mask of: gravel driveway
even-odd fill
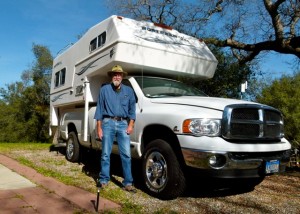
[[[111,200],[115,201],[123,206],[129,203],[139,208],[136,213],[234,213],[275,213],[300,214],[300,172],[296,170],[280,175],[274,175],[268,177],[253,189],[241,187],[237,188],[229,188],[219,181],[209,181],[196,178],[191,182],[189,182],[189,188],[183,196],[173,200],[164,201],[150,196],[143,192],[139,180],[139,172],[137,168],[138,164],[135,162],[133,166],[134,177],[136,181],[136,185],[139,191],[135,194],[128,193],[120,190],[120,182],[122,179],[120,176],[120,163],[118,159],[112,161],[112,180],[109,184],[109,188],[105,190],[101,194]],[[99,170],[98,166],[99,162],[98,156],[93,154],[88,154],[88,159],[81,164],[67,162],[61,153],[44,151],[30,152],[15,151],[8,155],[19,160],[27,160],[35,163],[36,166],[51,170],[57,174],[61,174],[72,178],[72,184],[90,191],[95,191],[95,180]]]

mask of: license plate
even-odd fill
[[[266,166],[265,170],[266,174],[274,173],[279,172],[279,160],[270,160],[272,161],[268,161],[266,162]]]

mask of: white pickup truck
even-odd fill
[[[191,167],[208,176],[223,178],[263,178],[267,175],[284,171],[286,165],[289,160],[290,144],[284,137],[283,115],[277,109],[261,104],[239,100],[209,97],[198,90],[175,80],[179,75],[190,76],[197,78],[212,78],[218,62],[204,43],[167,27],[145,22],[139,22],[119,16],[113,16],[87,31],[85,36],[63,53],[55,58],[52,75],[50,117],[51,125],[50,134],[54,136],[53,143],[57,145],[66,145],[66,158],[73,162],[78,161],[81,147],[101,150],[101,143],[96,136],[94,115],[99,89],[103,83],[108,82],[107,72],[114,64],[120,64],[129,74],[128,78],[124,79],[122,83],[132,87],[136,96],[136,112],[137,116],[134,131],[131,137],[131,147],[132,157],[142,160],[142,172],[145,186],[149,193],[157,197],[166,199],[175,198],[184,192],[186,185],[185,169]],[[113,153],[118,154],[117,144],[113,146]]]

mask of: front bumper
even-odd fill
[[[290,154],[290,150],[279,151],[273,152],[224,152],[206,151],[182,148],[182,152],[186,165],[195,168],[205,171],[205,175],[222,178],[241,178],[260,177],[266,175],[265,169],[266,161],[279,160],[279,172],[284,172],[286,166],[289,161]]]

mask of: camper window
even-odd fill
[[[105,44],[106,40],[106,32],[104,32],[98,36],[91,41],[90,44],[89,48],[90,52],[91,52],[100,47],[101,47]]]
[[[65,82],[66,68],[63,68],[60,73],[60,81],[61,79],[60,84],[60,85],[64,85],[65,83]]]
[[[59,83],[59,72],[56,72],[55,75],[55,87],[58,87]]]
[[[90,43],[90,52],[91,52],[97,48],[97,38],[93,39]]]
[[[104,32],[98,36],[98,47],[99,47],[103,46],[106,40],[106,32]]]
[[[65,84],[66,68],[63,68],[63,69],[55,73],[55,87],[58,87]]]

